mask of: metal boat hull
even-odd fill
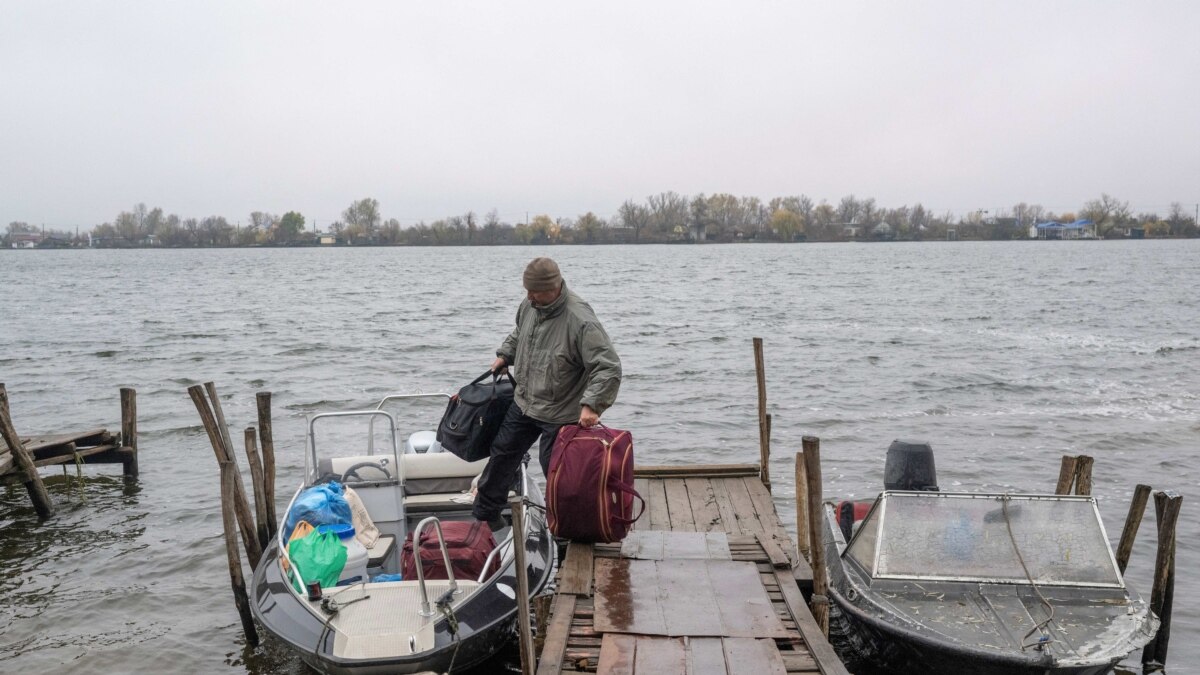
[[[489,659],[511,641],[517,613],[516,600],[505,591],[517,588],[513,561],[455,610],[459,626],[458,639],[451,635],[445,619],[435,623],[435,645],[433,649],[404,657],[380,659],[343,659],[332,654],[334,634],[324,631],[324,622],[316,617],[290,589],[280,570],[278,544],[273,541],[252,577],[251,606],[256,620],[270,635],[297,652],[302,660],[319,672],[334,675],[371,675],[387,673],[402,674],[430,671],[441,672],[460,672]],[[553,563],[553,542],[543,525],[535,529],[527,538],[527,570],[531,595],[539,594],[550,580]]]

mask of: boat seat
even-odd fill
[[[406,492],[411,495],[463,491],[470,489],[472,480],[482,472],[487,462],[487,458],[472,462],[468,462],[448,452],[428,454],[406,454],[399,456],[406,483]],[[334,475],[340,477],[358,464],[372,464],[377,466],[355,470],[355,475],[363,481],[395,480],[400,473],[394,465],[394,458],[389,454],[374,454],[343,457],[328,457],[320,459],[317,466],[319,476]]]
[[[368,553],[368,568],[380,567],[391,553],[395,547],[396,538],[391,535],[381,535],[376,541],[374,547],[367,549]]]

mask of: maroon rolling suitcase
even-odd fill
[[[480,576],[488,556],[497,545],[489,526],[479,521],[441,521],[441,527],[452,567],[456,579],[475,579]],[[422,571],[425,579],[447,579],[446,571],[435,528],[429,525],[422,532],[420,544],[420,556],[422,563]],[[406,580],[417,580],[411,531],[402,549],[402,577]],[[490,571],[497,570],[498,560],[493,560]]]
[[[549,529],[556,536],[583,542],[611,543],[623,540],[632,525],[644,512],[645,502],[633,487],[634,460],[632,438],[629,432],[598,426],[585,429],[575,425],[567,425],[560,429],[553,448],[547,480],[547,508]],[[642,503],[637,515],[633,515],[633,502],[635,498]]]

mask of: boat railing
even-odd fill
[[[403,485],[405,477],[403,467],[399,460],[399,447],[395,420],[393,415],[385,411],[376,409],[368,410],[329,412],[315,414],[308,418],[307,436],[306,441],[309,447],[309,451],[305,458],[305,472],[310,482],[314,479],[319,466],[315,433],[315,424],[317,420],[325,418],[365,416],[370,418],[368,438],[368,454],[373,454],[373,434],[370,430],[376,417],[382,417],[388,421],[393,455],[399,474],[399,482]]]
[[[290,589],[298,595],[304,596],[306,585],[298,568],[290,559],[287,548],[288,540],[292,533],[285,533],[282,528],[277,533],[279,552],[280,558],[285,564],[283,571],[286,582],[289,573],[294,575],[299,585],[299,591],[294,586]],[[293,495],[286,508],[283,512],[286,517],[290,512],[295,503],[295,501],[304,488],[300,487]]]
[[[443,398],[447,401],[451,400],[451,395],[447,393],[418,393],[416,394],[394,394],[385,396],[377,405],[375,410],[382,410],[383,406],[390,401],[427,399],[438,398]],[[373,431],[374,419],[369,422],[367,454],[370,455],[374,454],[374,435]],[[393,422],[393,435],[397,432],[394,421]]]
[[[415,565],[421,597],[421,607],[418,614],[423,617],[432,617],[433,613],[429,600],[423,569],[424,565],[422,560],[420,542],[422,533],[426,526],[431,523],[434,525],[443,559],[447,576],[450,583],[450,592],[457,596],[460,592],[454,574],[440,524],[440,520],[434,516],[430,516],[419,522],[413,532]]]

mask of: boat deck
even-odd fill
[[[646,511],[622,544],[571,544],[560,570],[537,671],[539,675],[569,673],[781,675],[785,673],[816,673],[844,675],[848,673],[812,617],[797,582],[812,579],[807,563],[798,558],[755,465],[643,466],[635,471],[635,487],[647,502]]]

